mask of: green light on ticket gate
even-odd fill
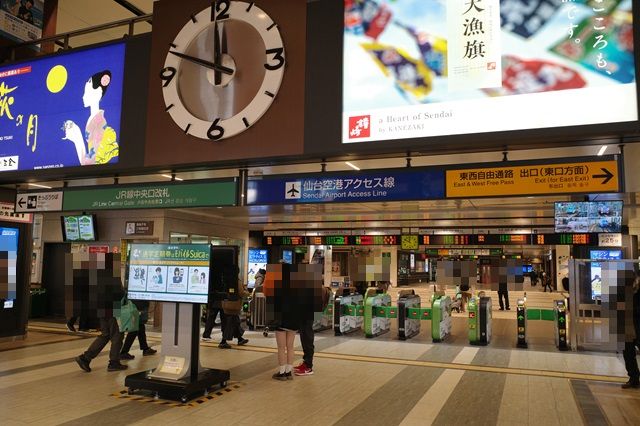
[[[517,305],[517,348],[528,348],[527,337],[527,332],[526,330],[527,324],[526,303],[524,299],[519,299]]]

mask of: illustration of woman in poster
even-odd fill
[[[90,116],[86,124],[84,137],[78,125],[71,120],[67,120],[64,124],[65,137],[62,139],[71,141],[75,146],[80,165],[105,164],[119,155],[119,147],[115,130],[108,125],[104,115],[104,110],[100,110],[100,103],[111,81],[111,72],[107,70],[96,73],[86,81],[83,99],[83,106],[90,108]]]

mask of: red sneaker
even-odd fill
[[[295,367],[294,368],[294,374],[297,376],[306,376],[313,375],[313,371],[312,368],[308,367],[303,361],[301,364]]]

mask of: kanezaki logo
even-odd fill
[[[367,138],[371,136],[370,127],[370,115],[365,115],[363,116],[359,116],[349,117],[349,139],[362,138]]]

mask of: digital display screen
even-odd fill
[[[601,263],[597,262],[591,262],[591,296],[592,300],[600,299],[602,292],[602,278]],[[622,259],[622,250],[590,250],[590,259],[595,260],[617,260]]]
[[[124,42],[80,51],[50,56],[26,62],[0,67],[0,172],[38,170],[78,166],[87,166],[118,163],[119,151],[125,48]]]
[[[71,242],[83,242],[96,241],[97,237],[95,217],[94,215],[83,215],[79,216],[62,216],[63,237],[64,241]]]
[[[292,264],[293,262],[293,251],[289,250],[283,250],[282,253],[282,259],[283,259],[285,263]]]
[[[555,202],[555,232],[560,233],[615,233],[621,231],[622,225],[623,201],[597,201],[593,202]]]
[[[398,241],[397,236],[389,236],[376,235],[372,236],[354,236],[354,245],[397,245]]]
[[[248,287],[253,288],[255,284],[255,274],[261,269],[265,269],[268,262],[268,250],[255,248],[250,248],[248,251]],[[284,250],[283,253],[283,260],[285,260],[284,257]]]
[[[345,0],[343,67],[343,108],[342,143],[349,143],[468,134],[630,122],[638,121],[638,113],[634,49],[632,0],[584,0],[574,1],[552,0],[492,0],[472,1],[417,0]]]
[[[6,228],[0,227],[0,263],[3,265],[0,269],[0,309],[9,309],[14,307],[14,303],[17,297],[17,261],[19,230],[16,228]]]
[[[128,298],[134,300],[143,300],[167,302],[192,303],[205,304],[208,300],[211,248],[208,244],[177,245],[157,244],[131,244],[129,251],[128,276]]]
[[[349,240],[348,236],[328,236],[326,237],[325,238],[325,244],[328,245],[349,245]]]

